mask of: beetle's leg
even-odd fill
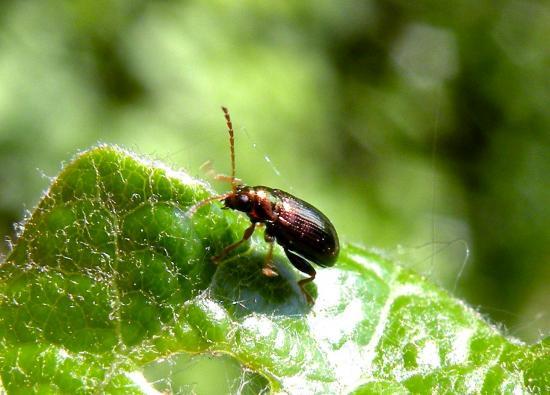
[[[241,184],[242,182],[243,181],[237,178],[233,178],[230,176],[229,176],[222,174],[217,174],[213,176],[214,179],[218,181],[229,182],[236,182],[237,184]]]
[[[262,271],[263,274],[268,277],[274,277],[279,275],[275,270],[274,266],[272,264],[273,249],[275,240],[275,238],[266,232],[263,237],[268,244],[268,250]]]
[[[216,263],[218,262],[230,252],[241,245],[243,243],[249,239],[252,235],[255,229],[256,225],[256,223],[252,223],[245,231],[242,239],[224,248],[221,253],[211,259]]]
[[[228,182],[231,183],[235,182],[238,184],[242,184],[242,180],[229,176],[222,174],[217,173],[213,165],[211,160],[207,160],[207,161],[203,163],[200,167],[200,171],[204,172],[207,176],[218,181]]]
[[[292,264],[300,271],[309,275],[310,277],[298,281],[298,284],[308,303],[308,304],[313,305],[313,299],[309,293],[304,288],[307,283],[311,282],[315,279],[316,273],[315,269],[303,258],[291,251],[285,248],[285,253]]]

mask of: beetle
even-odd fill
[[[310,277],[298,281],[298,285],[310,305],[314,301],[304,287],[315,279],[316,273],[312,263],[322,267],[330,267],[336,263],[339,252],[339,241],[337,233],[332,223],[322,212],[310,204],[284,191],[264,186],[247,186],[241,183],[236,177],[234,143],[234,130],[228,109],[222,106],[229,134],[231,162],[231,176],[219,176],[215,178],[231,182],[231,192],[211,197],[194,205],[189,211],[193,212],[200,207],[213,201],[222,201],[225,207],[231,209],[243,212],[249,217],[251,224],[244,232],[242,239],[224,248],[221,253],[212,258],[217,263],[230,252],[248,240],[258,225],[265,226],[264,239],[270,245],[262,272],[269,277],[278,275],[271,263],[274,241],[281,246],[292,265]]]

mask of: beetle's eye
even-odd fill
[[[239,203],[244,205],[248,203],[249,201],[249,197],[246,195],[240,195],[239,198]]]

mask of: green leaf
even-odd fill
[[[240,237],[247,224],[246,218],[215,203],[202,207],[192,216],[188,215],[189,207],[211,195],[207,187],[185,175],[117,148],[101,146],[80,154],[64,168],[26,223],[11,253],[0,267],[0,374],[4,388],[10,393],[46,392],[51,393],[142,393],[150,390],[207,393],[258,393],[265,390],[293,393],[379,393],[436,392],[477,393],[546,392],[549,388],[550,354],[548,341],[529,346],[507,337],[483,320],[478,313],[423,278],[393,263],[380,253],[344,243],[339,262],[332,268],[320,269],[311,290],[317,301],[310,309],[295,282],[302,276],[277,251],[273,260],[280,276],[266,278],[261,272],[266,250],[260,233],[218,266],[210,258]]]

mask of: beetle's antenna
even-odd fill
[[[234,139],[234,132],[232,123],[228,109],[222,105],[222,110],[224,113],[225,118],[228,129],[230,141],[231,165],[231,182],[233,193],[236,189],[236,171],[235,162]]]

